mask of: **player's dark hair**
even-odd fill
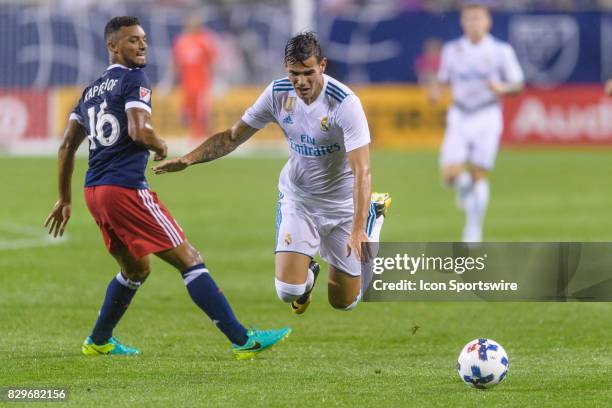
[[[308,31],[304,31],[291,38],[287,43],[285,49],[284,62],[287,64],[293,64],[304,61],[312,56],[316,57],[318,63],[321,61],[322,55],[320,44],[314,32]]]
[[[104,31],[104,35],[105,41],[108,41],[109,37],[121,29],[121,27],[128,27],[136,25],[140,25],[140,21],[137,17],[129,16],[119,16],[113,18],[107,22]]]
[[[473,2],[469,2],[462,5],[460,10],[463,12],[468,10],[472,10],[479,9],[483,11],[488,14],[490,14],[490,9],[487,5],[480,3]]]

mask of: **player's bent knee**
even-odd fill
[[[471,172],[472,178],[474,181],[478,181],[486,179],[488,175],[488,173],[487,171],[482,169],[477,169],[479,170],[474,170]]]
[[[184,241],[185,249],[184,253],[180,253],[180,257],[186,268],[187,268],[203,263],[203,258],[198,250],[193,247],[188,241]]]
[[[360,300],[355,300],[351,303],[347,302],[331,302],[330,300],[330,305],[335,309],[341,311],[350,311],[354,309],[357,305],[359,301]]]
[[[298,299],[305,291],[306,287],[306,283],[302,284],[289,284],[281,281],[275,278],[275,285],[277,294],[280,300],[287,303],[291,302]]]
[[[360,301],[361,297],[361,292],[355,298],[351,300],[341,299],[337,299],[330,296],[328,300],[330,304],[334,309],[342,311],[349,311],[353,310],[357,306]]]
[[[132,281],[139,282],[144,282],[150,274],[150,268],[146,267],[148,268],[136,269],[125,269],[122,271],[125,275],[126,277]]]
[[[460,174],[461,173],[450,173],[452,174],[447,174],[443,175],[443,181],[446,186],[453,186],[458,178]]]

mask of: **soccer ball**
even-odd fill
[[[509,362],[508,357],[503,347],[491,339],[481,338],[469,342],[462,350],[458,358],[457,367],[458,374],[463,382],[468,385],[475,388],[482,389],[490,388],[500,383],[506,377],[509,366]]]

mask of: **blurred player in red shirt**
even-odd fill
[[[173,46],[174,65],[182,88],[183,96],[183,113],[186,120],[191,129],[191,138],[197,140],[203,139],[209,131],[208,117],[211,104],[211,90],[213,79],[213,69],[217,54],[214,35],[204,28],[200,17],[193,15],[186,18],[184,30],[176,39]]]
[[[414,69],[416,73],[419,84],[429,86],[436,81],[441,59],[440,55],[442,44],[438,38],[429,38],[424,42],[422,53],[417,56],[414,63]]]

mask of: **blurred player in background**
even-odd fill
[[[195,14],[190,14],[186,18],[183,32],[174,41],[172,53],[173,61],[168,72],[169,73],[161,85],[162,88],[169,88],[173,80],[175,70],[181,86],[182,98],[182,110],[183,116],[191,130],[192,141],[201,142],[209,133],[209,117],[211,105],[211,93],[214,77],[214,69],[217,56],[217,47],[214,35],[203,27],[201,16]]]
[[[610,79],[606,82],[605,87],[605,91],[607,95],[612,95],[612,79]]]
[[[417,56],[414,62],[414,69],[416,73],[418,84],[425,86],[431,86],[437,82],[437,76],[440,64],[440,57],[442,42],[437,38],[429,38],[424,41],[422,53]]]
[[[293,311],[298,314],[303,313],[309,305],[319,266],[313,259],[317,252],[329,263],[328,290],[329,303],[336,309],[352,310],[360,300],[361,277],[361,263],[370,259],[369,246],[361,243],[378,240],[386,209],[390,202],[388,194],[371,194],[369,146],[370,136],[367,121],[359,99],[347,86],[324,74],[327,60],[322,55],[318,39],[311,31],[295,35],[286,45],[284,61],[287,77],[273,81],[233,127],[214,135],[193,151],[182,157],[162,163],[154,168],[156,174],[182,170],[191,165],[214,160],[231,152],[270,122],[276,122],[283,130],[290,148],[290,158],[280,174],[275,257],[275,284],[278,296],[282,301],[290,303]]]
[[[453,102],[447,114],[447,128],[441,149],[440,162],[442,169],[442,176],[446,184],[455,188],[457,192],[459,205],[465,211],[466,220],[462,238],[464,242],[478,242],[482,240],[483,223],[489,199],[488,174],[494,165],[503,128],[503,121],[500,97],[504,95],[518,92],[523,89],[524,76],[514,51],[510,45],[490,36],[492,21],[489,9],[480,5],[466,5],[461,12],[461,25],[464,33],[462,37],[445,44],[443,48],[438,80],[442,84],[449,84],[452,90]],[[439,101],[441,94],[439,86],[435,85],[430,88],[430,96],[433,101]]]
[[[119,264],[121,270],[111,281],[107,289],[106,296],[93,331],[82,345],[82,352],[86,355],[119,354],[139,354],[138,350],[121,343],[111,334],[139,288],[150,273],[149,254],[154,254],[180,271],[189,294],[194,302],[203,310],[231,342],[237,359],[250,358],[290,334],[289,328],[272,331],[247,330],[236,318],[228,302],[209,274],[201,256],[186,239],[183,232],[165,207],[148,187],[144,174],[151,149],[155,154],[155,160],[163,160],[167,154],[167,144],[155,134],[151,125],[151,86],[143,68],[146,64],[147,42],[145,33],[136,17],[115,17],[107,23],[104,34],[111,64],[102,75],[86,88],[71,115],[59,152],[59,198],[45,223],[53,236],[62,235],[71,214],[71,181],[76,150],[85,138],[89,138],[89,164],[85,184],[85,198],[89,209],[101,231],[107,248]]]

